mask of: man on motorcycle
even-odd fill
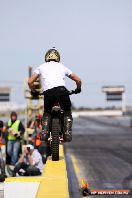
[[[41,78],[42,86],[42,87],[44,91],[44,113],[42,122],[43,122],[42,134],[43,140],[47,140],[49,136],[48,130],[49,131],[50,116],[52,108],[55,102],[59,102],[61,109],[64,110],[64,128],[65,126],[63,138],[64,137],[64,142],[70,142],[72,139],[72,124],[73,118],[72,120],[71,106],[71,102],[68,93],[68,91],[65,86],[65,76],[69,77],[71,79],[76,82],[77,87],[75,90],[75,94],[80,93],[81,91],[81,79],[74,73],[60,62],[60,55],[59,53],[55,48],[48,50],[46,54],[45,55],[45,63],[42,64],[35,69],[33,75],[28,79],[28,83],[29,87],[32,91],[32,94],[35,94],[35,90],[34,83],[39,77]]]

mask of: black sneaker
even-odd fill
[[[69,132],[65,132],[63,136],[64,140],[64,142],[71,142],[72,140],[72,132],[70,131],[71,132],[67,131]]]
[[[0,175],[0,182],[4,182],[6,180],[4,179],[8,176],[1,174]],[[5,177],[5,176],[6,176],[6,177]]]
[[[19,176],[25,176],[25,172],[20,171],[18,172]]]

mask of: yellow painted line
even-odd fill
[[[5,182],[40,182],[45,178],[41,177],[9,177],[11,178],[7,178],[6,177]]]
[[[86,184],[85,180],[83,178],[81,179],[79,175],[79,167],[76,159],[74,155],[71,155],[71,158],[74,169],[78,182],[79,186],[79,189],[81,189],[82,185],[82,181],[84,186],[84,182]],[[82,195],[82,197],[83,197],[83,196]]]
[[[77,161],[74,155],[71,155],[71,158],[74,170],[78,181],[79,186],[79,190],[81,185],[80,180],[81,180],[79,176],[79,167],[77,163]]]
[[[78,177],[79,169],[76,159],[72,154],[71,157],[71,158],[75,172],[77,177]]]
[[[66,168],[66,162],[65,162],[63,146],[61,144],[59,148],[60,157],[59,161],[52,161],[52,159],[50,158],[48,158],[45,168],[45,169],[42,176],[44,178],[40,184],[37,194],[36,198],[45,198],[43,197],[50,198],[56,197],[59,198],[69,198],[68,184],[68,180]]]

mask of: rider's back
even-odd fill
[[[72,140],[72,124],[71,103],[70,98],[68,92],[68,91],[65,87],[65,76],[67,76],[71,79],[76,82],[77,87],[75,90],[76,94],[81,92],[81,79],[74,73],[69,69],[62,64],[60,62],[60,55],[58,51],[54,48],[48,50],[45,55],[45,63],[41,65],[34,70],[34,74],[28,79],[28,84],[30,89],[35,93],[35,89],[34,82],[38,79],[36,78],[41,77],[42,89],[43,87],[44,95],[44,114],[43,119],[42,134],[42,138],[43,140],[47,140],[49,136],[49,125],[51,117],[51,111],[53,106],[55,102],[59,102],[59,104],[64,113],[64,133],[63,135],[64,141],[68,141],[68,142]]]
[[[50,62],[45,63],[36,68],[35,73],[40,74],[41,79],[42,83],[43,90],[45,91],[49,89],[51,89],[55,87],[61,86],[65,86],[65,76],[68,76],[73,72],[70,70],[62,64],[54,61],[50,61]]]

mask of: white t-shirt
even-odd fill
[[[45,63],[37,67],[34,71],[34,73],[39,74],[41,78],[42,85],[43,91],[45,91],[49,89],[51,89],[55,87],[61,86],[65,86],[65,76],[68,76],[72,74],[72,71],[66,67],[62,64],[57,62],[51,61],[46,63]]]
[[[33,161],[33,165],[39,169],[42,174],[43,171],[43,165],[42,158],[41,154],[36,150],[38,149],[34,149],[33,153],[32,154]]]

